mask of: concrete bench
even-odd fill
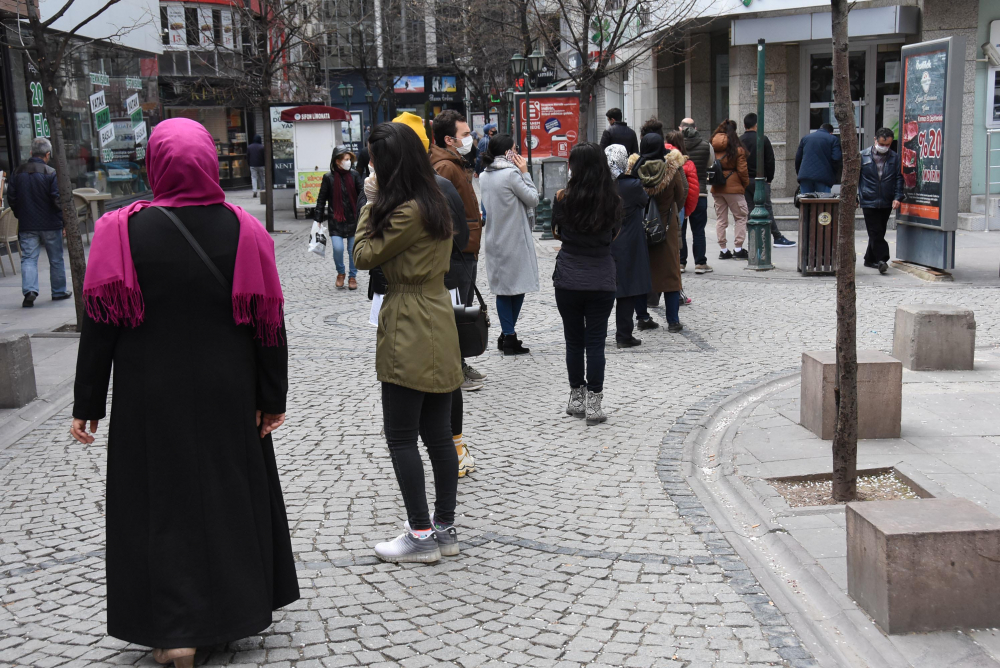
[[[893,343],[893,357],[899,359],[906,368],[913,370],[973,370],[976,327],[974,312],[969,309],[947,305],[900,305],[896,309]]]
[[[27,335],[0,338],[0,408],[20,408],[36,398],[37,393],[30,340]]]
[[[900,361],[880,351],[858,350],[858,439],[896,438],[900,437],[901,423],[902,365]],[[800,405],[800,424],[826,441],[833,438],[836,415],[834,388],[836,377],[836,355],[834,351],[803,352],[802,363]]]
[[[963,498],[947,498],[849,503],[846,508],[848,593],[884,631],[891,634],[965,628],[992,628],[1000,626],[1000,518],[974,503]]]

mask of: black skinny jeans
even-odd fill
[[[423,441],[431,461],[435,487],[435,516],[440,524],[453,525],[457,500],[458,458],[452,439],[450,420],[452,393],[428,393],[382,382],[382,393],[384,429],[395,473],[403,498],[411,530],[424,530],[432,528],[425,491],[424,469],[417,443],[418,434]]]
[[[605,346],[609,319],[615,300],[615,291],[599,291],[571,290],[556,288],[555,293],[557,306],[563,321],[566,346],[566,360],[570,386],[576,388],[583,386],[595,393],[602,393],[605,371]]]
[[[636,307],[636,296],[618,297],[616,300],[616,339],[619,341],[626,341],[632,338],[634,330],[634,326],[633,313]]]

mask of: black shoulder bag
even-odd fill
[[[157,206],[152,207],[158,210],[170,219],[185,238],[219,283],[231,294],[232,290],[231,284],[225,277],[185,226],[174,213],[163,207]]]
[[[647,244],[650,247],[657,246],[665,242],[669,225],[669,221],[664,221],[661,215],[654,197],[650,196],[645,209],[643,221]]]
[[[478,357],[484,353],[488,345],[490,323],[487,313],[487,308],[480,292],[472,279],[464,253],[460,253],[464,270],[469,278],[478,301],[478,305],[466,305],[464,294],[462,305],[453,305],[461,354],[463,358]],[[458,246],[453,240],[453,247],[460,252]]]

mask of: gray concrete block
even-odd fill
[[[37,397],[36,385],[30,340],[27,335],[0,337],[0,408],[19,408],[25,405]]]
[[[984,628],[1000,626],[1000,518],[967,499],[948,498],[850,503],[846,507],[848,593],[884,631],[890,634],[933,631],[960,628]]]
[[[858,439],[899,438],[901,429],[902,391],[902,365],[900,361],[880,351],[861,350],[857,351],[858,364]],[[833,438],[836,415],[834,388],[836,377],[836,355],[834,351],[803,352],[800,399],[800,424],[826,441]]]
[[[923,305],[899,305],[896,310],[893,343],[893,357],[901,361],[906,368],[913,370],[972,370],[974,363],[976,325],[974,312],[970,309],[948,305],[927,304]]]

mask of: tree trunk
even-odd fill
[[[56,171],[60,205],[62,211],[77,318],[76,331],[81,331],[84,312],[83,289],[86,266],[86,257],[72,192],[73,187],[69,177],[64,137],[61,121],[61,104],[56,84],[58,72],[52,65],[54,58],[48,51],[48,47],[58,45],[58,41],[46,36],[33,3],[28,3],[28,14],[33,40],[33,50],[44,94],[43,106],[50,130],[50,141],[52,145],[52,159]]]
[[[839,124],[843,163],[839,209],[837,246],[836,307],[837,322],[836,343],[837,372],[835,394],[837,413],[833,444],[833,497],[839,501],[849,501],[856,498],[858,420],[857,389],[856,310],[855,267],[856,261],[854,223],[860,162],[858,140],[850,91],[848,28],[848,0],[832,0],[833,69],[834,91],[834,114]]]
[[[588,78],[579,83],[580,98],[579,139],[580,142],[590,141],[588,133],[589,129],[589,109],[594,88],[594,83]]]
[[[263,141],[265,152],[264,192],[266,197],[265,206],[265,228],[270,233],[274,233],[274,213],[273,190],[272,159],[272,132],[270,111],[267,96],[260,97],[259,104],[263,120]]]

